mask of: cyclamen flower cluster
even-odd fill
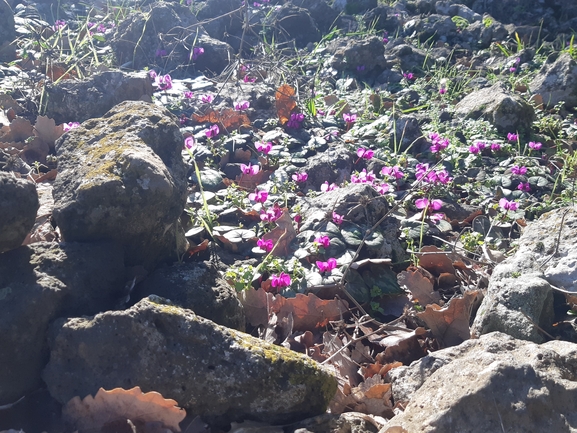
[[[63,131],[66,132],[72,129],[78,128],[80,125],[80,123],[78,122],[71,122],[67,123],[64,123],[63,126]]]
[[[192,53],[192,57],[193,61],[196,61],[198,58],[199,57],[204,54],[204,48],[200,47],[194,47]]]
[[[240,111],[247,110],[250,106],[250,105],[249,101],[244,100],[244,101],[237,102],[234,104],[234,108],[236,111]]]
[[[260,217],[261,221],[268,222],[273,222],[277,220],[281,217],[283,213],[281,209],[278,204],[275,203],[273,207],[265,210],[261,210],[260,215]]]
[[[339,188],[339,186],[334,183],[332,183],[329,185],[328,181],[325,181],[321,186],[320,188],[322,192],[326,192],[333,191]]]
[[[266,239],[258,239],[257,244],[258,247],[263,250],[267,252],[269,252],[273,250],[274,244],[272,240],[270,239],[264,240]]]
[[[326,262],[318,261],[316,261],[316,264],[320,272],[322,273],[326,272],[331,271],[337,267],[337,262],[335,258],[329,258]]]
[[[155,83],[160,90],[168,90],[172,88],[172,80],[170,75],[169,74],[163,75],[156,75],[155,73]]]
[[[328,248],[330,245],[330,239],[328,236],[324,235],[322,236],[316,237],[314,241],[316,243],[324,248]]]
[[[381,173],[382,175],[391,177],[397,180],[403,178],[404,174],[401,170],[399,166],[387,167],[386,166],[381,169]]]
[[[278,275],[274,274],[270,276],[271,286],[274,288],[279,288],[289,287],[292,282],[289,274],[282,272]]]
[[[300,113],[292,113],[288,122],[287,123],[287,127],[289,128],[298,129],[301,127],[302,123],[304,120],[304,114]]]
[[[206,137],[210,139],[213,138],[217,137],[220,131],[218,125],[214,124],[208,128],[205,132]]]
[[[431,210],[436,211],[440,210],[443,204],[442,200],[436,199],[430,201],[428,198],[420,198],[415,201],[415,206],[420,210],[424,209],[430,212]]]
[[[265,203],[268,198],[268,192],[265,190],[261,190],[255,189],[255,193],[250,193],[248,197],[250,201],[253,201],[259,203]]]
[[[470,146],[469,147],[469,151],[473,154],[478,154],[482,152],[487,148],[491,148],[489,149],[494,152],[501,150],[501,145],[498,143],[493,143],[489,145],[487,143],[481,142],[477,142]]]
[[[447,148],[449,144],[449,140],[443,137],[436,133],[432,133],[429,137],[431,139],[432,143],[430,147],[430,151],[433,153],[437,153]]]
[[[518,209],[518,203],[514,201],[510,201],[505,198],[501,198],[503,199],[500,199],[499,204],[500,208],[506,212],[510,211],[508,210],[514,211]]]
[[[453,179],[445,169],[434,171],[436,170],[430,170],[428,163],[423,164],[419,163],[416,167],[416,171],[415,176],[417,180],[422,180],[426,183],[435,184],[439,183],[445,185],[452,181]]]
[[[252,176],[256,175],[260,170],[259,164],[253,165],[250,162],[248,165],[244,164],[241,164],[240,167],[242,173],[247,175]]]
[[[357,149],[357,156],[360,158],[369,160],[369,159],[373,158],[374,154],[374,152],[373,150],[361,147]]]
[[[349,126],[355,123],[357,119],[357,115],[352,113],[343,113],[343,119],[347,124]]]
[[[351,175],[351,183],[367,183],[372,185],[376,178],[372,170],[368,172],[364,168],[360,173],[356,173]]]
[[[294,181],[299,183],[306,182],[308,178],[308,174],[303,172],[304,173],[296,173],[292,175],[292,178]]]
[[[263,142],[256,142],[255,145],[257,151],[261,152],[266,155],[272,150],[272,143],[270,142],[265,143]]]
[[[529,142],[528,145],[530,149],[535,150],[540,150],[542,146],[542,143],[540,142]]]
[[[515,165],[511,167],[511,172],[516,175],[524,175],[527,173],[527,169],[525,166],[521,166]]]

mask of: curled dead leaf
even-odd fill
[[[283,84],[277,89],[275,93],[275,97],[277,113],[281,125],[284,125],[288,122],[293,111],[297,106],[297,104],[294,98],[296,92],[294,88],[287,84]]]
[[[118,421],[160,422],[174,432],[180,432],[179,424],[186,416],[184,409],[178,408],[176,400],[166,399],[159,393],[152,391],[144,394],[138,386],[128,390],[118,388],[108,391],[101,388],[93,398],[90,394],[81,400],[78,396],[73,398],[64,406],[62,411],[64,421],[81,432],[89,430],[99,431],[104,425]]]

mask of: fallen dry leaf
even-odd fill
[[[63,125],[56,125],[54,120],[45,116],[38,116],[35,123],[34,128],[34,135],[35,135],[48,144],[53,147],[55,141],[62,136],[64,130]]]
[[[281,217],[275,221],[276,227],[262,237],[266,240],[272,240],[274,244],[274,247],[270,254],[278,257],[281,256],[288,256],[290,252],[290,243],[296,238],[297,234],[294,228],[292,219],[287,209],[285,208]]]
[[[261,170],[255,175],[242,174],[236,178],[235,183],[240,187],[248,191],[252,192],[256,187],[256,186],[267,182],[273,171],[269,170]]]
[[[186,417],[186,412],[182,409],[177,407],[177,401],[169,399],[164,399],[160,393],[152,391],[144,394],[138,386],[128,390],[118,388],[108,391],[100,388],[95,397],[88,395],[82,400],[77,396],[70,400],[62,409],[63,420],[81,432],[89,430],[99,431],[104,425],[118,421],[161,422],[164,426],[175,432],[180,432],[179,423]]]
[[[424,306],[435,303],[438,303],[441,298],[440,294],[434,290],[433,284],[429,279],[425,277],[419,269],[400,272],[397,276],[397,279],[400,286],[410,291],[413,299],[418,301],[420,305]]]
[[[425,246],[421,248],[421,253],[419,257],[419,265],[436,276],[440,275],[442,273],[450,273],[454,274],[455,272],[452,262],[444,251],[435,246],[431,245],[429,246]]]
[[[430,333],[424,327],[419,327],[413,330],[398,330],[388,331],[388,335],[378,341],[379,345],[385,347],[385,350],[375,356],[375,360],[382,364],[397,362],[401,362],[408,366],[411,362],[421,358],[426,355],[426,350],[421,343]]]
[[[283,84],[276,90],[275,95],[276,107],[277,111],[277,115],[281,124],[284,125],[288,122],[293,111],[297,106],[297,104],[294,98],[296,92],[294,88],[287,84]]]
[[[238,295],[240,301],[243,305],[247,322],[254,326],[266,326],[269,321],[269,304],[272,300],[273,294],[269,295],[265,290],[261,288],[257,290],[251,287],[247,290],[242,291]]]
[[[348,304],[342,300],[322,300],[312,293],[306,295],[299,293],[293,298],[285,298],[281,295],[277,295],[272,299],[271,310],[280,315],[285,315],[292,312],[294,320],[294,331],[304,331],[311,330],[328,325],[329,321],[339,320],[348,310]]]
[[[0,130],[0,140],[4,142],[23,142],[30,137],[33,136],[33,129],[32,125],[29,120],[21,117],[17,117],[7,126],[3,126]]]
[[[461,297],[452,298],[450,302],[442,308],[435,304],[428,305],[424,311],[417,314],[419,318],[423,320],[443,347],[455,346],[470,338],[470,334],[469,321],[471,312],[471,308],[478,294],[477,290],[468,291]]]
[[[193,114],[192,120],[199,123],[210,123],[217,124],[221,130],[228,131],[236,130],[242,126],[248,127],[251,125],[250,120],[246,114],[235,110],[231,108],[226,108],[219,111],[212,109],[210,109],[206,112],[202,114]]]

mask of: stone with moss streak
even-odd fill
[[[89,318],[62,319],[53,326],[50,339],[51,357],[43,376],[53,397],[63,403],[77,395],[82,397],[96,392],[100,386],[106,388],[139,386],[145,391],[158,391],[166,398],[173,398],[192,415],[202,415],[204,419],[220,424],[248,418],[275,423],[288,423],[323,413],[336,390],[336,380],[318,364],[305,356],[281,347],[269,344],[244,333],[228,329],[195,315],[193,311],[162,303],[162,298],[150,297],[144,299],[128,310],[108,312]]]
[[[183,210],[186,198],[186,172],[181,154],[183,140],[176,118],[165,109],[140,101],[125,101],[109,111],[104,117],[87,121],[81,127],[66,133],[56,144],[59,174],[54,186],[53,194],[55,199],[54,217],[66,241],[118,240],[124,247],[127,263],[131,265],[142,265],[150,268],[162,261],[175,261],[185,249],[186,242],[178,220]]]

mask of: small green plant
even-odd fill
[[[460,241],[462,244],[464,249],[472,253],[476,253],[480,247],[484,244],[483,235],[477,232],[465,232],[460,237]]]
[[[457,15],[451,18],[452,22],[457,26],[457,28],[462,30],[463,29],[467,28],[469,25],[470,24],[468,20],[464,18]]]
[[[491,17],[487,16],[488,17],[483,18],[483,24],[486,28],[490,27],[493,23],[493,19]]]

